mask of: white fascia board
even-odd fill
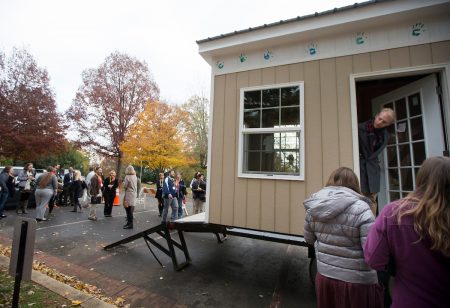
[[[262,44],[276,44],[279,40],[289,41],[289,36],[296,39],[303,37],[320,34],[325,32],[330,33],[345,28],[352,24],[369,20],[377,20],[383,23],[396,19],[400,15],[407,13],[423,14],[426,10],[442,4],[450,3],[450,0],[397,0],[397,1],[377,3],[362,7],[310,18],[301,21],[271,26],[226,37],[200,43],[199,46],[199,52],[204,59],[211,65],[213,65],[214,58],[218,56],[222,56],[250,46],[253,49],[259,48]]]

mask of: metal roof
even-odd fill
[[[213,41],[236,35],[267,28],[271,27],[275,27],[280,25],[284,25],[290,23],[298,22],[317,17],[322,16],[330,15],[339,12],[347,11],[353,9],[366,6],[371,5],[378,3],[392,1],[396,0],[372,0],[350,5],[321,12],[316,12],[312,14],[302,16],[298,16],[294,18],[283,20],[276,22],[255,27],[251,27],[247,29],[239,30],[232,32],[212,37],[209,37],[205,39],[197,40],[197,44]]]

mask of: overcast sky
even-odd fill
[[[81,82],[81,74],[83,70],[98,67],[112,51],[120,51],[147,62],[154,78],[160,89],[162,99],[172,103],[182,104],[193,94],[203,94],[209,98],[210,84],[210,67],[199,55],[196,40],[294,17],[305,15],[351,4],[356,1],[342,0],[274,0],[270,1],[260,0],[127,0],[0,0],[0,49],[10,55],[12,47],[27,48],[37,61],[39,66],[47,69],[51,78],[50,83],[54,90],[59,111],[65,111],[70,105]]]

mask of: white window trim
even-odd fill
[[[238,164],[237,169],[238,177],[243,178],[268,179],[295,180],[304,181],[305,170],[304,143],[305,145],[304,134],[304,81],[297,81],[299,82],[283,83],[259,86],[240,88],[240,105],[239,128]],[[258,128],[246,129],[243,127],[244,105],[244,92],[249,91],[271,89],[276,88],[291,87],[293,86],[298,86],[300,90],[300,127],[296,128],[280,128],[275,130],[280,132],[287,131],[291,131],[300,132],[299,150],[300,158],[300,171],[299,175],[286,175],[265,173],[247,173],[243,172],[243,161],[244,157],[243,152],[243,134],[250,132],[258,133],[273,132],[274,128]]]

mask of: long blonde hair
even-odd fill
[[[416,190],[403,199],[398,207],[394,212],[400,225],[402,216],[411,215],[414,217],[414,228],[421,240],[426,236],[430,236],[432,244],[431,249],[439,251],[447,257],[450,257],[450,157],[432,157],[425,160],[417,175],[416,184]]]

